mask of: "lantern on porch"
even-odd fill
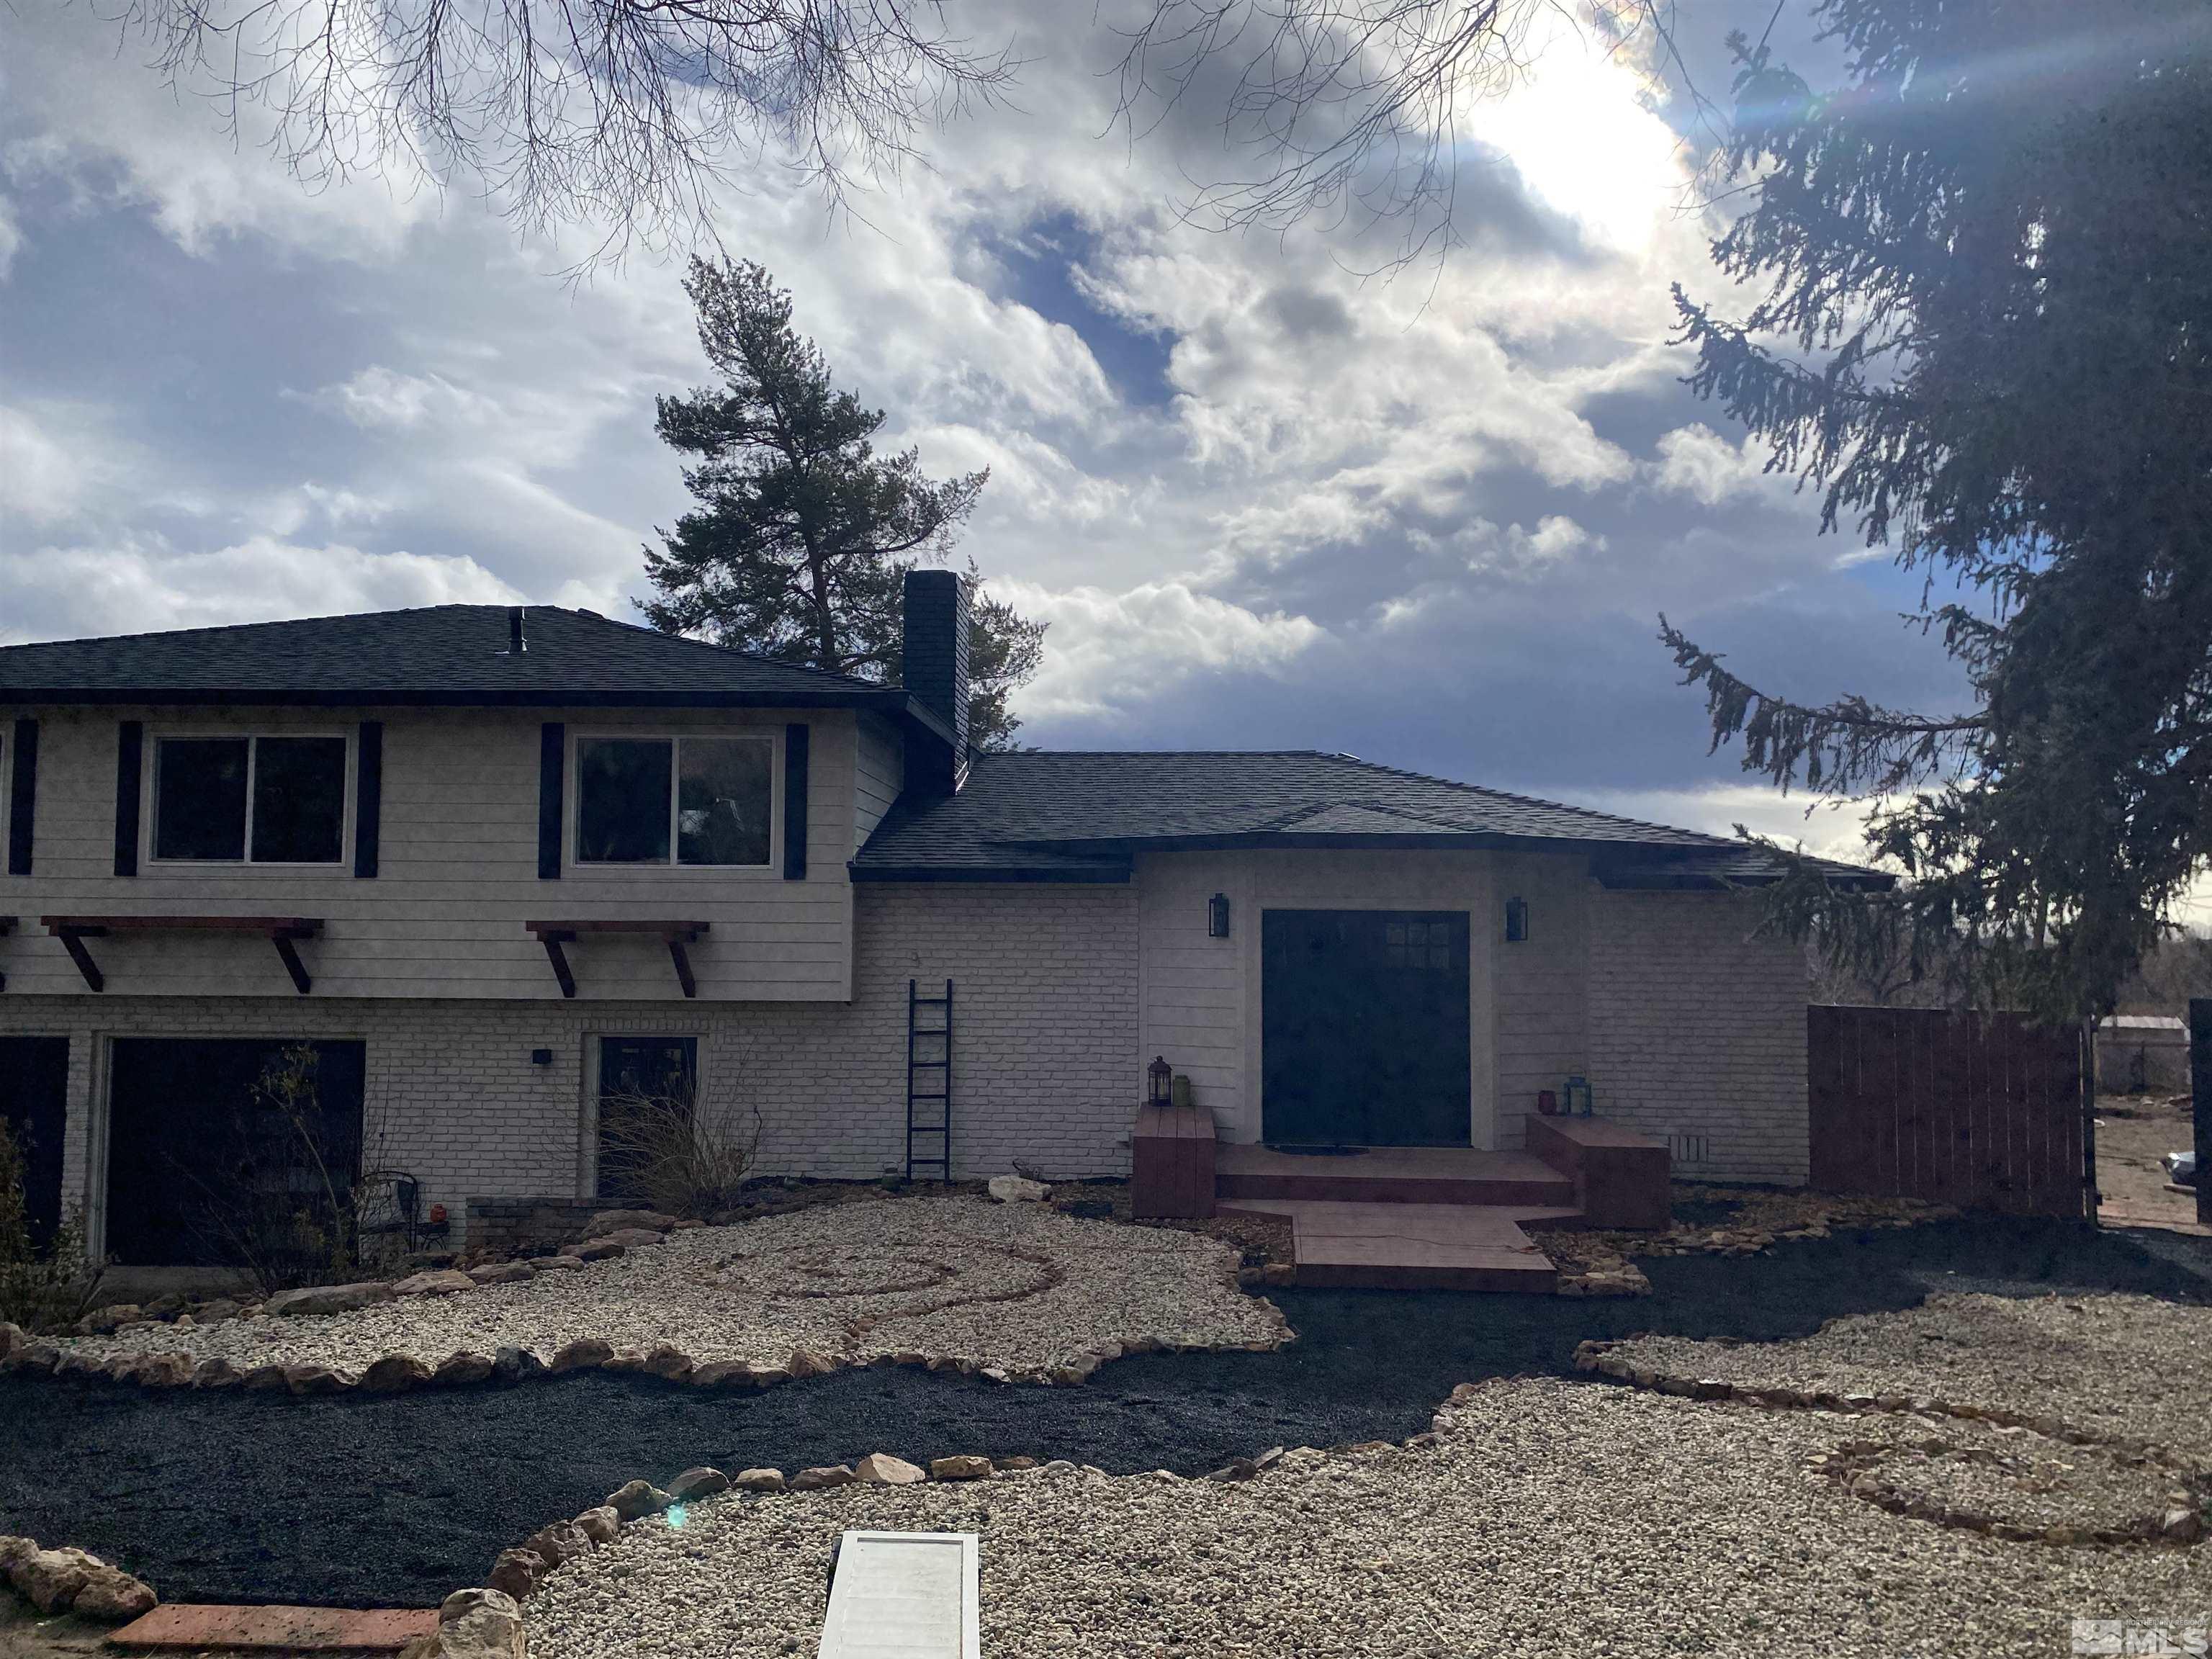
[[[1151,1106],[1164,1108],[1172,1104],[1173,1070],[1164,1057],[1156,1057],[1146,1069],[1147,1089],[1146,1102]]]
[[[1528,908],[1525,900],[1517,896],[1507,899],[1504,909],[1505,939],[1508,943],[1525,942],[1528,938]]]
[[[1208,936],[1216,939],[1225,939],[1230,937],[1231,902],[1225,894],[1215,893],[1208,902]]]

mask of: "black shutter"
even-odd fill
[[[810,727],[805,723],[787,724],[784,768],[784,879],[802,880],[806,876],[807,795]]]
[[[541,737],[538,830],[538,876],[544,879],[557,878],[562,875],[565,726],[559,722],[544,722],[541,726]]]
[[[357,878],[374,878],[378,875],[380,832],[380,797],[383,723],[377,720],[364,720],[359,723],[357,737],[354,875]]]
[[[128,720],[118,723],[113,870],[116,876],[135,876],[138,870],[143,730],[142,722]]]
[[[27,875],[32,872],[39,731],[37,720],[20,717],[14,722],[12,744],[14,756],[9,811],[8,868],[9,874]]]

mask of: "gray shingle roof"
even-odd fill
[[[975,757],[964,787],[949,799],[901,801],[878,826],[852,865],[857,879],[1126,879],[1135,851],[1224,846],[1387,847],[1503,846],[1562,842],[1590,849],[1601,875],[1633,885],[1662,867],[1672,884],[1772,878],[1773,861],[1735,841],[1385,768],[1347,756],[1308,751],[1058,752],[990,754]]]
[[[873,707],[904,712],[905,692],[658,632],[577,610],[529,605],[524,612],[526,651],[511,653],[508,606],[452,605],[0,647],[0,702],[284,702],[475,705],[487,704],[696,707]]]

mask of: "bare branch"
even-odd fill
[[[1224,143],[1253,163],[1245,175],[1196,185],[1182,208],[1186,219],[1213,229],[1283,233],[1305,219],[1398,228],[1398,248],[1388,268],[1445,253],[1454,244],[1464,113],[1477,102],[1508,92],[1528,73],[1531,28],[1546,15],[1576,21],[1565,0],[1157,0],[1145,22],[1124,34],[1115,121],[1136,138],[1153,131],[1187,103],[1218,99]],[[1674,41],[1671,0],[1595,0],[1591,11],[1613,51],[1647,29],[1691,98],[1698,119],[1717,145],[1720,124],[1688,75]]]
[[[109,20],[152,46],[155,67],[174,88],[210,99],[234,138],[246,137],[246,112],[262,111],[266,130],[254,136],[312,189],[369,174],[442,189],[464,183],[483,192],[526,234],[586,223],[603,237],[588,263],[618,256],[637,238],[652,244],[696,240],[708,228],[712,197],[771,166],[788,168],[840,204],[854,182],[894,173],[913,155],[918,131],[999,95],[1020,66],[1008,51],[981,49],[950,32],[938,0],[96,0]]]

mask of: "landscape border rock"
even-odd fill
[[[120,1624],[141,1616],[159,1603],[152,1585],[83,1550],[67,1547],[43,1549],[33,1538],[0,1534],[0,1569],[13,1590],[44,1615],[70,1612],[100,1623]]]

